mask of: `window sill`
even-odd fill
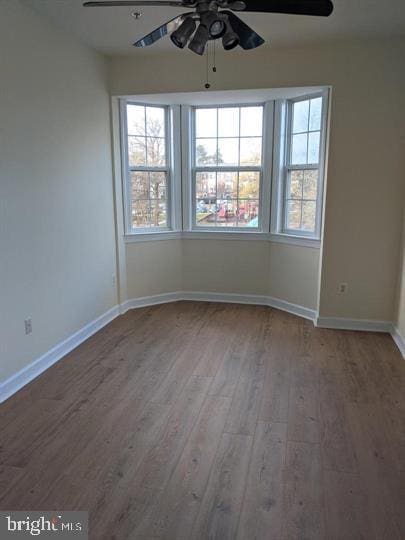
[[[138,233],[126,234],[124,237],[124,242],[129,244],[132,243],[136,243],[156,241],[160,241],[178,239],[182,238],[182,231],[162,231],[160,232],[142,233]]]
[[[273,234],[261,232],[240,232],[204,231],[167,231],[148,233],[139,233],[129,234],[124,236],[124,242],[127,244],[178,239],[207,240],[226,241],[262,241],[292,245],[316,249],[320,249],[320,240],[283,234]]]
[[[188,239],[219,240],[254,241],[269,241],[269,234],[257,231],[221,231],[193,230],[183,232],[183,238]]]
[[[316,249],[320,249],[321,241],[317,239],[306,237],[292,235],[279,233],[270,233],[270,241],[276,243],[287,244]]]

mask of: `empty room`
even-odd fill
[[[38,537],[97,540],[405,540],[405,6],[403,0],[99,0],[0,0],[0,540]]]

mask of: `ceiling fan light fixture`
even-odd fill
[[[240,41],[240,39],[238,35],[233,29],[229,21],[227,21],[226,29],[226,33],[224,35],[222,39],[223,47],[226,51],[231,50],[235,48],[239,45]]]
[[[194,32],[196,28],[196,24],[193,18],[187,17],[183,22],[178,29],[173,32],[170,37],[171,41],[178,47],[182,49],[186,46],[189,40]]]
[[[204,24],[200,24],[192,40],[189,45],[189,49],[195,53],[201,56],[203,55],[205,51],[206,45],[209,39],[209,33],[208,29]]]
[[[210,39],[216,39],[221,38],[225,34],[226,30],[226,23],[223,18],[218,16],[218,14],[212,11],[208,11],[203,14],[202,19],[203,24],[207,27],[209,34]]]

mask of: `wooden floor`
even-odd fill
[[[90,539],[251,540],[327,540],[405,540],[405,363],[389,335],[333,331],[314,328],[311,322],[267,307],[184,302],[136,310],[120,317],[0,407],[0,510],[90,510]]]

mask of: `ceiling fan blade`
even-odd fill
[[[256,48],[260,46],[265,43],[265,40],[260,36],[237,16],[233,12],[225,10],[221,12],[227,15],[232,28],[239,37],[240,41],[240,45],[243,49],[248,50]]]
[[[323,16],[328,17],[333,11],[334,7],[331,0],[265,0],[243,0],[247,8],[243,11],[252,12],[262,12],[277,13],[302,15]]]
[[[192,12],[190,13],[186,13],[176,17],[157,28],[142,38],[137,41],[133,44],[136,47],[145,47],[151,45],[160,39],[169,34],[175,31],[182,23],[186,17],[193,14]]]
[[[176,1],[168,0],[154,0],[150,1],[144,0],[109,0],[107,1],[88,1],[83,4],[84,7],[118,7],[155,6],[167,6],[182,7],[187,6],[188,2],[184,2],[180,0]]]

